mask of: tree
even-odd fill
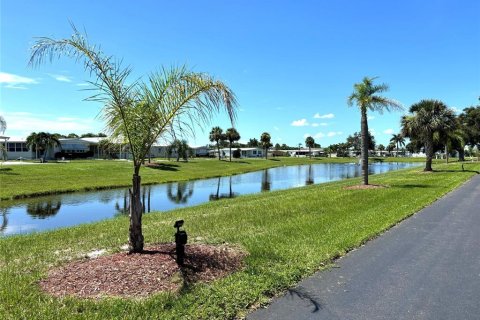
[[[27,147],[33,147],[37,154],[38,159],[38,152],[40,152],[40,156],[43,161],[47,151],[52,147],[56,145],[60,146],[60,143],[56,135],[44,132],[37,133],[33,132],[26,139],[26,143]]]
[[[1,158],[5,160],[7,159],[7,149],[5,144],[4,143],[0,143],[0,150]],[[2,134],[3,135],[7,127],[7,124],[3,116],[0,115],[0,134]]]
[[[7,124],[3,116],[0,115],[0,134],[4,134],[4,133],[7,128]]]
[[[220,141],[225,139],[223,132],[223,131],[220,127],[216,126],[215,128],[214,126],[210,132],[209,139],[212,143],[213,142],[215,141],[217,146],[218,156],[219,160],[221,160],[220,147],[219,141],[220,143]]]
[[[480,105],[478,106],[474,106],[466,108],[463,111],[459,116],[460,127],[461,127],[465,134],[465,143],[471,147],[480,146]]]
[[[39,38],[32,49],[30,65],[38,65],[48,60],[64,55],[75,58],[76,61],[83,61],[86,69],[94,77],[91,83],[95,88],[96,94],[87,99],[103,103],[102,115],[111,133],[112,138],[120,139],[128,144],[133,164],[132,188],[130,192],[130,215],[129,242],[130,252],[143,252],[144,238],[142,232],[142,223],[141,184],[140,169],[153,143],[167,133],[180,132],[193,133],[193,124],[204,124],[224,106],[232,122],[235,118],[236,103],[234,93],[223,83],[214,79],[206,74],[193,72],[184,67],[167,69],[163,67],[159,72],[150,74],[146,83],[139,80],[131,82],[128,78],[131,70],[123,67],[113,57],[104,55],[98,46],[91,45],[86,38],[72,25],[73,31],[71,38],[57,40],[49,38]]]
[[[310,159],[312,155],[311,152],[311,148],[314,147],[315,143],[315,139],[314,141],[313,137],[309,136],[310,137],[307,137],[305,141],[305,145],[309,148],[309,153]]]
[[[247,144],[248,147],[258,147],[259,145],[259,141],[255,138],[251,139],[250,138]]]
[[[437,134],[448,131],[455,126],[455,115],[453,111],[446,106],[443,102],[436,100],[421,100],[421,101],[411,106],[409,111],[410,115],[403,116],[401,120],[402,134],[406,137],[420,141],[424,144],[426,156],[426,163],[424,171],[432,171],[432,162],[434,150],[434,135]]]
[[[240,140],[241,137],[237,130],[234,128],[230,128],[226,130],[225,137],[229,142],[229,154],[230,160],[231,162],[232,154],[232,150],[231,152],[233,142]]]
[[[67,135],[66,138],[79,138],[79,136],[78,135],[74,133],[71,133]]]
[[[361,144],[362,146],[361,133],[356,131],[353,135],[349,135],[346,140],[346,144],[347,144],[349,148],[353,148],[357,155],[361,153]],[[368,131],[367,135],[368,143],[367,141],[368,149],[369,150],[374,150],[375,148],[375,139],[373,135],[372,135],[370,131]]]
[[[272,145],[270,141],[271,141],[271,137],[269,133],[265,132],[261,134],[260,141],[260,142],[265,151],[265,159],[269,158],[268,157],[268,150]]]
[[[396,146],[396,156],[398,156],[399,149],[399,145],[401,146],[405,146],[405,140],[402,134],[400,133],[396,134],[392,134],[392,139],[391,137],[390,142],[395,144]]]
[[[361,114],[361,139],[362,143],[361,150],[362,168],[363,184],[368,186],[368,144],[367,137],[368,133],[367,110],[376,111],[382,113],[385,108],[388,112],[391,109],[402,109],[401,105],[397,102],[388,98],[376,94],[388,91],[388,85],[384,84],[377,85],[372,82],[377,78],[365,77],[362,82],[354,84],[354,92],[348,97],[348,105],[352,107],[354,103],[359,107]]]

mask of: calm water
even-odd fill
[[[313,164],[308,165],[281,167],[227,177],[147,186],[142,188],[142,196],[145,212],[170,210],[176,208],[189,206],[224,198],[232,198],[239,195],[304,186],[349,178],[358,177],[361,172],[360,166],[355,164]],[[9,201],[0,203],[0,235],[8,235],[40,231],[86,223],[128,214],[128,189],[114,189],[112,190],[66,194],[13,201]],[[369,166],[370,175],[419,165],[415,163],[374,163]]]

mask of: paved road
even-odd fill
[[[477,175],[464,185],[366,245],[337,261],[336,267],[316,274],[300,283],[297,287],[290,289],[286,295],[277,299],[266,309],[259,310],[249,315],[248,319],[427,319],[480,319],[480,175]]]

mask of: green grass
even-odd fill
[[[85,300],[73,298],[57,299],[44,294],[39,289],[37,283],[51,268],[65,263],[95,249],[105,249],[114,253],[127,242],[128,218],[122,217],[93,224],[23,236],[13,236],[0,239],[0,319],[123,319],[224,319],[242,317],[250,308],[267,303],[270,298],[320,269],[334,258],[344,254],[409,216],[466,181],[480,169],[480,163],[466,163],[464,172],[459,163],[447,165],[437,165],[435,173],[424,173],[415,168],[371,176],[371,183],[388,185],[388,188],[369,190],[343,190],[344,186],[358,184],[360,180],[354,179],[281,191],[244,196],[164,213],[148,214],[144,216],[144,233],[147,243],[172,242],[173,222],[180,218],[185,219],[185,226],[191,240],[201,236],[205,243],[227,243],[242,246],[248,253],[245,269],[209,284],[196,284],[180,294],[158,294],[142,300],[110,298],[98,300]]]
[[[3,200],[40,195],[128,186],[131,185],[131,179],[133,171],[132,162],[120,161],[88,160],[82,161],[77,161],[28,165],[0,165],[0,199]],[[329,159],[325,158],[298,158],[278,157],[271,159],[247,159],[228,161],[219,161],[215,159],[196,159],[188,162],[160,161],[161,166],[157,169],[147,167],[141,168],[142,184],[150,184],[198,179],[236,174],[254,171],[277,166],[327,162],[350,162],[356,160],[348,158]]]

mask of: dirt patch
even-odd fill
[[[50,271],[47,278],[40,281],[40,287],[46,292],[57,297],[74,296],[87,298],[92,297],[98,298],[107,296],[128,297],[144,297],[150,294],[165,291],[177,291],[196,282],[208,282],[227,275],[232,272],[241,269],[243,265],[243,260],[246,254],[241,250],[223,245],[217,246],[198,244],[187,245],[185,250],[186,254],[185,264],[181,269],[175,261],[175,244],[159,244],[145,248],[144,254],[129,254],[125,252],[77,261]]]
[[[373,189],[377,189],[388,188],[388,186],[382,185],[370,184],[368,185],[359,185],[349,186],[342,188],[345,190],[358,190]]]

